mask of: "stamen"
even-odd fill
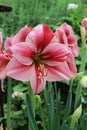
[[[39,64],[38,71],[39,69],[39,76],[38,74],[39,77],[43,76],[47,76],[47,70],[44,66],[44,64]]]

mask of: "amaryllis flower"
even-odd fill
[[[55,35],[55,37],[57,41],[58,42],[62,44],[64,44],[70,48],[74,57],[78,56],[79,52],[79,49],[77,43],[77,39],[71,26],[66,23],[64,23],[56,30]]]
[[[86,17],[82,20],[81,24],[82,28],[83,26],[84,28],[87,36],[87,17]]]
[[[59,44],[55,42],[51,42],[54,35],[53,31],[50,29],[48,25],[41,25],[43,24],[36,26],[28,35],[26,38],[25,42],[22,42],[18,44],[14,44],[11,48],[13,55],[13,57],[8,64],[6,68],[7,76],[9,76],[15,79],[23,81],[30,81],[31,86],[34,92],[37,93],[41,92],[45,86],[46,82],[46,80],[50,81],[65,80],[67,80],[66,81],[70,79],[70,75],[69,71],[65,68],[60,67],[61,63],[65,62],[66,59],[70,52],[66,46],[62,44]]]
[[[55,42],[55,41],[61,44],[65,44],[70,50],[71,52],[68,56],[66,62],[65,60],[65,64],[63,62],[63,66],[66,66],[64,65],[66,64],[68,68],[71,73],[71,77],[77,73],[77,70],[76,65],[74,61],[74,57],[78,56],[79,52],[79,49],[77,44],[77,40],[75,35],[71,26],[66,23],[63,24],[56,30],[55,35],[52,41]]]
[[[3,80],[6,76],[6,71],[5,70],[6,66],[11,58],[11,55],[10,55],[3,50],[2,49],[2,33],[0,31],[0,79]]]

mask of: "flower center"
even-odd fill
[[[40,53],[36,53],[33,58],[33,62],[35,63],[37,69],[35,70],[37,70],[37,74],[38,82],[41,83],[41,81],[46,75],[47,77],[47,70],[44,65],[44,59],[42,58]]]
[[[33,60],[34,58],[34,62],[37,62],[41,64],[43,63],[43,61],[40,54],[38,53],[35,54]]]

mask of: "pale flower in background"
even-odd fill
[[[73,3],[69,3],[68,6],[67,10],[68,9],[69,10],[73,10],[77,8],[78,8],[78,4]]]
[[[23,96],[23,93],[21,92],[14,91],[16,92],[12,93],[12,98],[17,98],[15,97],[20,98]]]

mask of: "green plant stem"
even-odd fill
[[[35,96],[29,83],[28,89],[28,93],[26,94],[26,98],[27,112],[29,121],[28,122],[28,130],[38,130],[38,129],[35,118]]]
[[[47,95],[47,100],[48,104],[47,102],[48,106],[48,130],[53,130],[54,126],[54,94],[52,84],[51,82],[48,82],[48,87],[46,95],[47,93],[46,97]]]
[[[30,96],[31,103],[33,111],[34,117],[35,115],[35,94],[34,94],[30,84],[30,82],[28,88],[28,93]]]
[[[43,111],[43,109],[41,105],[40,106],[40,116],[42,120],[43,130],[47,130],[46,126],[45,115]]]
[[[7,130],[12,130],[11,127],[11,78],[8,78],[8,86],[7,99]]]
[[[79,81],[78,82],[76,94],[75,107],[75,109],[79,106],[81,94],[82,88]],[[81,65],[80,68],[80,72],[85,71],[86,58],[86,54],[87,52],[86,48],[83,48],[82,57]]]
[[[81,64],[79,72],[84,72],[85,70],[86,61],[87,55],[87,48],[85,40],[85,32],[83,28],[81,28],[81,35],[82,45],[82,49],[81,60]],[[77,89],[76,94],[75,106],[74,107],[75,109],[80,105],[81,101],[81,94],[82,88],[80,84],[80,81],[78,81]]]

